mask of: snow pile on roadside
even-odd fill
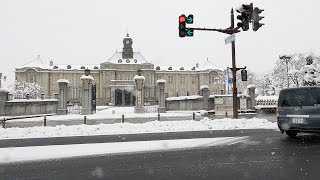
[[[230,119],[226,118],[224,119],[212,120],[208,118],[205,118],[200,121],[186,120],[188,121],[154,121],[140,124],[124,123],[110,124],[88,125],[83,125],[67,126],[63,125],[54,127],[42,127],[20,128],[16,128],[0,129],[0,139],[9,139],[32,138],[54,137],[75,136],[105,135],[116,134],[130,134],[143,133],[166,132],[191,131],[218,130],[246,129],[277,129],[277,124],[264,119],[252,118],[254,119]]]
[[[154,112],[155,113],[145,113],[137,114],[139,113],[134,113],[134,107],[104,107],[97,109],[97,114],[87,115],[86,116],[89,121],[90,119],[95,120],[114,119],[118,118],[119,120],[122,116],[123,113],[125,118],[125,119],[132,118],[156,118],[158,117],[158,113]],[[61,115],[49,116],[47,117],[47,121],[67,121],[78,120],[82,120],[84,119],[84,115],[76,114],[69,114],[67,115]],[[192,113],[195,111],[167,111],[167,113],[161,113],[161,117],[188,117],[192,118]],[[14,121],[21,122],[39,121],[43,122],[43,117],[38,117],[40,118],[21,119],[17,120],[12,120],[9,122],[16,122]],[[199,115],[201,114],[197,114],[195,115]]]
[[[232,119],[226,118],[222,119],[210,120],[209,118],[205,118],[199,121],[207,125],[209,129],[218,130],[222,130],[241,129],[276,129],[278,128],[276,122],[271,122],[265,119],[254,118],[250,119]]]

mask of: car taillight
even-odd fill
[[[276,107],[276,117],[280,116],[279,115],[279,109],[280,108]]]

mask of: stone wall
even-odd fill
[[[57,113],[58,101],[59,100],[53,99],[33,100],[29,99],[31,100],[16,100],[6,101],[5,104],[5,116],[14,116],[29,115],[44,114],[48,114]]]
[[[227,108],[229,108],[230,112],[229,114],[232,114],[232,95],[211,95],[209,96],[207,105],[208,105],[207,109],[206,109],[204,105],[205,105],[203,98],[203,96],[199,96],[197,95],[195,96],[186,96],[172,97],[166,98],[166,103],[165,101],[167,111],[183,111],[202,110],[213,110],[218,111],[216,110],[221,109],[222,113],[224,116],[226,110],[222,110],[222,109]],[[252,100],[251,96],[247,95],[243,95],[246,102],[246,108],[242,109],[240,109],[240,96],[238,96],[238,105],[239,105],[238,109],[244,111],[244,112],[248,111],[252,111],[254,110],[254,106],[252,104]],[[221,104],[219,98],[217,101],[218,104],[215,104],[215,98],[222,97],[230,97],[231,99],[231,103],[230,105],[226,104],[225,100],[221,101],[225,103]]]
[[[181,96],[179,97],[170,97],[166,99],[166,110],[169,111],[183,111],[200,110],[204,110],[204,106],[203,97],[201,96]],[[214,109],[214,98],[209,98],[208,101],[208,109],[206,110],[210,110]]]
[[[202,105],[203,103],[202,98],[200,99],[183,100],[179,100],[167,101],[166,104],[166,110],[169,111],[183,111],[196,110],[200,110],[202,109]]]

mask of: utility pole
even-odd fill
[[[289,76],[288,71],[289,71],[288,67],[288,63],[289,63],[292,57],[290,56],[282,55],[284,56],[279,56],[280,59],[285,61],[286,65],[287,79],[287,86],[289,89]]]
[[[237,98],[237,94],[236,77],[236,70],[237,72],[236,66],[235,49],[235,40],[231,42],[232,52],[232,71],[233,93],[233,118],[237,119],[238,117]],[[231,11],[231,29],[234,29],[234,12],[232,8]]]

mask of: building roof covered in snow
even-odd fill
[[[139,64],[150,63],[139,53],[141,52],[133,52],[133,57],[131,58],[125,58],[125,60],[122,56],[122,52],[116,52],[107,62],[107,63],[120,64]]]

